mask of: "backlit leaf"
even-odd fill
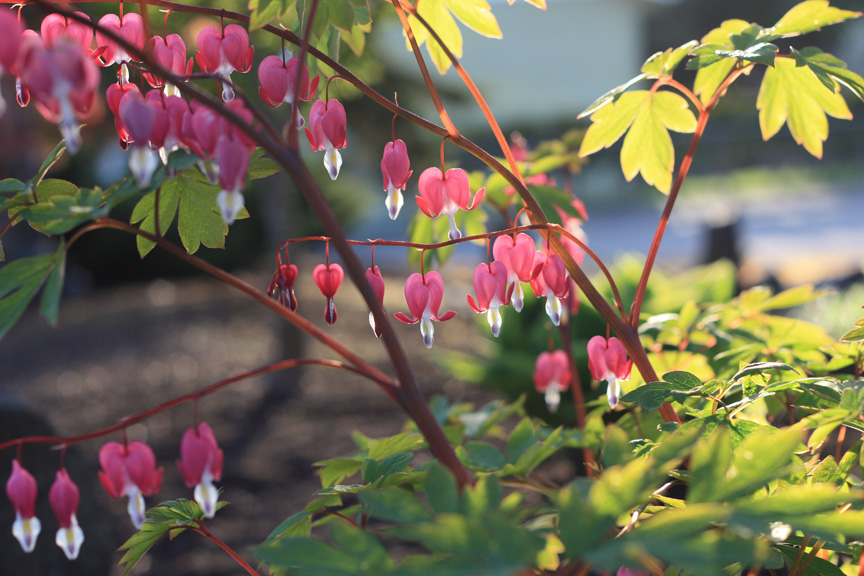
[[[849,19],[859,17],[862,13],[845,10],[830,6],[828,0],[808,0],[798,4],[791,9],[770,29],[772,33],[788,37],[800,35],[815,31],[825,26],[838,23]]]
[[[809,67],[797,66],[795,60],[784,58],[776,60],[775,67],[766,69],[757,99],[757,105],[762,136],[766,141],[775,135],[783,125],[787,124],[793,138],[814,156],[822,158],[822,144],[827,138],[829,129],[826,114],[840,119],[851,119],[852,115],[837,87],[832,91],[824,85]]]
[[[670,48],[663,52],[657,52],[648,59],[642,67],[641,72],[652,77],[672,75],[682,60],[687,56],[690,51],[698,45],[698,42],[694,40],[687,43],[674,49]]]
[[[502,38],[502,33],[494,16],[491,12],[491,8],[486,0],[445,0],[447,6],[456,18],[469,28],[481,35],[492,38]]]
[[[708,102],[725,79],[732,70],[736,62],[734,59],[722,59],[712,64],[705,66],[699,66],[699,59],[691,59],[686,68],[699,68],[694,83],[694,91],[704,103]],[[749,23],[743,20],[728,20],[723,22],[721,26],[711,31],[701,39],[702,44],[716,44],[728,48],[732,48],[731,36],[739,33],[748,27]]]
[[[857,74],[846,69],[846,63],[837,58],[814,47],[807,47],[799,51],[792,49],[796,62],[800,66],[807,66],[828,89],[834,90],[834,80],[847,87],[860,99],[864,102],[864,78]]]
[[[419,4],[418,12],[436,33],[447,48],[459,59],[462,55],[462,47],[463,41],[461,32],[453,16],[447,7],[445,0],[425,0]],[[423,25],[415,18],[409,15],[409,21],[419,46],[425,42],[430,56],[441,74],[445,73],[451,65],[450,61],[435,39],[428,33]]]

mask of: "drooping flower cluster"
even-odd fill
[[[557,412],[560,402],[560,395],[570,387],[571,379],[571,373],[567,354],[562,350],[556,350],[552,352],[543,352],[537,357],[533,377],[536,391],[543,394],[549,411],[553,413]]]
[[[156,468],[156,458],[151,448],[139,440],[124,444],[108,441],[99,451],[100,470],[98,474],[99,481],[112,498],[129,497],[127,509],[135,528],[140,529],[145,521],[145,505],[143,497],[152,495],[160,490],[164,468]],[[221,478],[223,455],[208,424],[201,423],[184,433],[180,449],[181,457],[177,464],[187,488],[194,488],[194,497],[206,517],[212,518],[216,510],[219,494],[213,483]],[[57,472],[49,493],[48,498],[57,520],[58,529],[55,538],[56,543],[70,560],[77,558],[84,540],[84,533],[76,517],[81,494],[64,467]],[[12,532],[25,552],[33,552],[42,526],[34,512],[38,489],[36,479],[15,459],[12,464],[12,472],[6,484],[6,492],[16,514]]]
[[[314,102],[309,112],[309,122],[305,129],[306,136],[313,151],[325,150],[324,165],[332,180],[336,180],[342,165],[342,159],[339,150],[347,146],[346,126],[347,122],[344,106],[337,100],[331,99],[327,101],[319,100]]]
[[[434,270],[424,274],[414,273],[407,279],[405,287],[405,296],[411,317],[401,312],[395,314],[396,319],[407,324],[420,323],[420,328],[424,343],[428,349],[432,347],[434,340],[434,327],[431,321],[447,321],[456,315],[456,311],[449,311],[439,316],[439,312],[443,298],[443,280],[440,274]]]
[[[455,222],[455,214],[460,210],[470,211],[476,208],[482,200],[485,194],[485,188],[480,188],[472,198],[470,194],[470,185],[468,175],[464,170],[457,168],[448,170],[444,174],[438,167],[429,167],[421,174],[418,182],[419,194],[416,199],[419,207],[422,212],[431,218],[435,218],[439,215],[444,214],[449,218],[450,229],[449,236],[450,240],[460,239],[462,235]]]

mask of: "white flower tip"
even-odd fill
[[[432,348],[434,341],[434,327],[432,323],[431,319],[423,318],[420,323],[421,333],[423,337],[423,341],[427,348]]]
[[[377,329],[376,330],[376,326],[373,313],[370,310],[369,315],[369,323],[372,329],[376,336],[376,338],[380,338],[380,336]]]
[[[146,146],[133,145],[130,152],[129,163],[129,168],[140,188],[146,188],[150,183],[152,175],[155,171],[159,163],[158,156],[152,149]]]
[[[450,240],[457,240],[462,238],[462,233],[458,228],[455,223],[454,215],[449,213],[449,220],[450,230],[448,236]]]
[[[556,413],[560,404],[560,392],[556,383],[551,381],[545,393],[545,402],[550,413]]]
[[[513,307],[518,314],[523,308],[524,300],[524,296],[522,288],[521,283],[517,281],[515,287],[513,291],[512,298]]]
[[[69,560],[74,560],[77,558],[84,540],[84,536],[83,532],[79,526],[74,513],[71,518],[72,520],[71,526],[67,528],[60,528],[57,532],[55,542],[63,551],[66,556]]]
[[[235,94],[233,89],[231,85],[226,82],[222,82],[222,90],[221,97],[225,103],[231,102],[235,98]]]
[[[81,149],[82,141],[80,134],[80,128],[73,118],[72,122],[67,122],[63,120],[59,123],[59,128],[66,145],[67,151],[72,155],[76,154]]]
[[[404,199],[400,188],[396,188],[391,185],[388,190],[388,194],[385,200],[385,205],[388,210],[389,216],[391,220],[396,220],[404,204]]]
[[[237,216],[244,205],[244,198],[242,193],[233,191],[221,190],[217,197],[217,203],[220,209],[224,222],[229,226],[234,223]]]
[[[336,180],[339,174],[342,163],[342,159],[339,151],[328,144],[325,150],[324,161],[324,165],[328,172],[332,180]]]
[[[128,493],[129,499],[127,509],[131,520],[136,529],[141,530],[146,518],[145,511],[145,502],[141,492],[136,490],[137,491]]]
[[[497,338],[500,334],[500,330],[502,325],[502,318],[498,307],[490,308],[487,312],[487,320],[490,326],[492,335]]]
[[[617,379],[613,377],[607,379],[608,386],[607,387],[607,397],[609,405],[613,409],[617,407],[619,399],[621,392],[621,388],[619,383]]]
[[[35,547],[37,539],[41,531],[41,522],[35,517],[25,519],[20,516],[20,513],[16,513],[16,519],[13,525],[12,532],[14,536],[18,541],[25,553],[31,553]]]
[[[194,493],[194,499],[199,505],[206,518],[214,518],[218,501],[218,491],[209,479],[203,479],[195,488]]]
[[[196,163],[199,169],[211,185],[217,185],[219,182],[219,172],[220,172],[218,164],[212,160],[200,160]]]
[[[548,295],[545,307],[547,314],[554,325],[559,327],[562,315],[562,308],[560,299],[551,294]]]

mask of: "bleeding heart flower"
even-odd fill
[[[182,77],[188,76],[192,72],[193,64],[193,58],[187,59],[187,53],[185,44],[182,38],[176,34],[171,34],[164,38],[157,36],[152,37],[147,44],[147,50],[153,57],[157,64],[176,75]],[[179,96],[179,91],[156,74],[145,72],[141,76],[154,88],[164,88],[165,94]]]
[[[202,422],[194,428],[187,429],[183,436],[181,443],[181,458],[177,464],[187,488],[194,488],[194,497],[206,518],[211,518],[215,515],[218,498],[218,492],[212,482],[221,479],[223,460],[223,453],[219,448],[211,427],[206,423]]]
[[[129,161],[129,166],[139,186],[143,188],[149,186],[150,180],[158,165],[159,161],[156,149],[162,147],[169,128],[169,118],[166,110],[159,104],[146,99],[137,91],[130,91],[121,98],[118,108],[118,117],[132,139],[132,148]]]
[[[514,238],[509,235],[499,236],[493,244],[493,255],[496,261],[502,262],[506,267],[508,274],[508,283],[511,287],[513,298],[513,307],[519,313],[523,307],[524,297],[521,282],[529,282],[534,275],[534,255],[536,250],[534,242],[528,234],[520,233]]]
[[[125,150],[133,140],[133,138],[124,124],[119,115],[120,100],[129,92],[140,92],[136,84],[130,83],[123,84],[122,86],[118,83],[114,83],[109,86],[106,92],[106,102],[115,119],[115,128],[118,134],[121,147]]]
[[[276,296],[279,302],[288,308],[293,312],[297,310],[297,301],[294,293],[293,286],[298,274],[298,268],[294,265],[284,265],[279,266],[268,289],[268,293],[271,297]]]
[[[158,492],[161,486],[164,468],[156,469],[155,455],[150,447],[139,441],[133,441],[125,446],[117,442],[106,443],[100,450],[99,459],[102,469],[99,473],[99,479],[111,498],[129,497],[127,510],[135,527],[140,530],[145,520],[145,505],[143,496],[149,496]]]
[[[37,496],[37,483],[33,476],[21,466],[17,459],[12,461],[12,473],[6,484],[6,493],[12,503],[15,513],[15,519],[12,530],[13,534],[20,544],[24,552],[28,553],[33,551],[41,529],[41,523],[35,516],[35,504]]]
[[[551,413],[555,413],[560,403],[560,393],[568,389],[571,382],[571,373],[567,354],[562,350],[557,350],[553,352],[544,352],[539,355],[536,361],[533,377],[536,390],[544,394],[547,407]]]
[[[219,168],[219,182],[222,188],[216,198],[225,224],[232,225],[244,205],[244,198],[242,192],[249,166],[251,151],[240,141],[227,137],[222,137],[216,145],[216,156]]]
[[[75,20],[68,20],[65,16],[55,13],[46,16],[43,20],[40,27],[40,32],[43,40],[48,47],[53,46],[57,38],[62,37],[66,37],[72,39],[82,47],[89,54],[92,43],[94,33],[92,28]],[[90,19],[88,15],[77,10],[75,14],[85,19],[89,22]]]
[[[228,102],[234,99],[234,92],[230,85],[230,74],[236,70],[244,73],[250,71],[254,55],[254,47],[250,46],[248,32],[242,27],[235,24],[229,24],[221,30],[213,26],[206,27],[200,31],[197,40],[198,50],[196,54],[196,59],[202,70],[220,75],[226,82],[223,86],[222,95],[223,101]]]
[[[311,147],[315,151],[325,150],[324,164],[332,180],[336,180],[340,170],[342,162],[341,156],[338,150],[347,147],[346,129],[347,121],[344,108],[338,100],[331,99],[326,102],[317,99],[310,108],[308,125],[305,130],[306,135]]]
[[[567,297],[569,293],[569,287],[568,276],[564,262],[560,257],[553,253],[547,254],[538,250],[535,254],[534,265],[536,275],[530,283],[536,297],[546,297],[546,312],[553,324],[558,327],[566,311],[562,304],[561,300]]]
[[[16,63],[22,85],[36,100],[37,110],[50,122],[56,122],[65,140],[69,152],[73,154],[80,148],[79,117],[87,115],[95,100],[95,91],[99,84],[100,77],[98,69],[79,44],[67,37],[59,36],[49,48],[36,35],[22,35],[23,40]]]
[[[470,211],[477,207],[485,195],[485,188],[480,188],[475,194],[472,201],[470,197],[470,186],[468,176],[464,170],[458,168],[447,170],[443,176],[441,170],[434,166],[425,170],[420,176],[418,186],[420,195],[416,199],[419,207],[429,218],[435,218],[441,214],[445,214],[449,217],[450,225],[449,239],[453,241],[462,237],[461,231],[456,227],[454,216],[459,209]]]
[[[419,322],[424,342],[428,349],[432,347],[434,340],[434,328],[431,321],[447,321],[456,315],[456,311],[449,311],[440,316],[438,314],[443,298],[443,280],[438,272],[434,271],[425,274],[414,273],[407,279],[405,287],[405,295],[411,317],[401,312],[395,314],[396,319],[407,324],[414,324]]]
[[[302,66],[299,58],[291,57],[286,61],[284,57],[271,55],[264,58],[259,66],[258,75],[260,83],[259,94],[266,104],[274,108],[280,106],[283,102],[289,104],[289,112],[298,99],[308,101],[316,92],[320,77],[316,75],[310,84],[308,68]],[[303,129],[305,123],[303,117],[298,113],[297,130]],[[298,72],[300,75],[298,85]]]
[[[384,280],[379,268],[375,266],[376,267],[367,269],[366,274],[366,278],[372,287],[378,299],[379,303],[383,307],[385,288]],[[372,312],[370,310],[369,317],[369,322],[377,338],[380,338],[382,332],[376,325]]]
[[[84,539],[84,535],[77,521],[76,514],[80,499],[80,494],[78,488],[71,480],[65,468],[57,472],[55,481],[52,486],[49,493],[49,501],[57,519],[59,527],[55,541],[70,561],[77,558]]]
[[[19,21],[11,11],[4,9],[0,11],[0,78],[7,72],[13,72],[16,60],[20,47],[23,28]],[[4,114],[6,107],[5,101],[0,95],[0,118]]]
[[[632,369],[632,360],[627,360],[627,352],[620,340],[614,337],[607,339],[598,335],[590,339],[587,346],[589,358],[589,368],[593,378],[597,381],[606,380],[608,384],[607,396],[610,407],[615,408],[621,393],[620,380],[628,380]]]
[[[387,194],[385,202],[389,215],[392,220],[396,219],[404,203],[402,192],[407,186],[407,182],[412,173],[405,143],[400,138],[386,143],[381,162],[381,167],[383,178],[383,186]]]
[[[99,20],[99,26],[113,32],[134,47],[143,52],[145,47],[146,40],[143,19],[139,13],[125,13],[122,18],[114,14],[107,14]],[[129,79],[127,63],[132,60],[140,62],[139,58],[134,58],[121,47],[103,33],[97,30],[96,35],[97,48],[102,49],[101,57],[104,61],[103,67],[116,63],[120,65],[117,75],[118,81],[121,85],[127,83]]]
[[[337,292],[344,278],[344,272],[341,266],[335,263],[324,265],[319,265],[314,268],[313,273],[313,280],[321,292],[327,299],[327,304],[325,310],[324,317],[329,325],[333,325],[337,319],[337,313],[333,298]]]
[[[490,264],[478,264],[473,275],[473,282],[477,300],[476,304],[470,293],[467,297],[468,302],[472,309],[478,313],[487,312],[487,317],[493,336],[499,337],[502,320],[499,307],[509,305],[512,291],[512,286],[508,289],[506,265],[499,261],[495,261]]]

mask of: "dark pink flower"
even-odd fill
[[[66,37],[76,42],[84,49],[85,53],[89,53],[90,51],[94,34],[93,29],[86,25],[75,20],[68,20],[65,16],[55,13],[46,16],[43,20],[40,27],[40,31],[42,39],[47,46],[51,47],[59,37]],[[88,15],[77,10],[75,14],[85,19],[89,22],[90,19]]]
[[[554,253],[547,254],[537,250],[534,261],[535,276],[530,283],[536,297],[546,297],[546,312],[552,322],[556,327],[560,324],[563,314],[566,314],[566,310],[562,305],[561,300],[569,295],[568,275],[563,260]]]
[[[139,441],[133,441],[125,446],[117,442],[106,443],[100,450],[99,459],[102,469],[99,473],[99,479],[111,498],[129,497],[128,510],[131,519],[136,528],[140,529],[145,520],[145,505],[143,496],[149,496],[158,492],[161,486],[164,468],[156,469],[155,455],[150,447]]]
[[[71,480],[65,468],[57,472],[55,481],[52,486],[49,493],[49,501],[57,519],[59,527],[56,536],[56,542],[70,561],[77,558],[84,539],[84,535],[77,521],[76,514],[80,498],[80,494],[78,488]]]
[[[439,311],[443,298],[443,280],[438,272],[433,271],[425,274],[414,273],[407,279],[405,287],[405,295],[411,317],[401,312],[395,314],[396,319],[407,324],[414,324],[419,322],[424,342],[428,349],[432,347],[434,340],[434,329],[431,321],[447,321],[456,315],[456,311],[449,311],[440,316]]]
[[[0,9],[0,78],[4,74],[8,72],[14,73],[15,63],[20,47],[23,30],[22,26],[12,11],[4,9]],[[4,114],[6,107],[5,101],[0,95],[0,118]]]
[[[213,26],[202,29],[197,38],[198,51],[196,53],[196,60],[203,71],[217,74],[227,82],[223,84],[222,98],[226,103],[234,99],[234,92],[230,85],[230,74],[236,70],[244,73],[250,71],[254,55],[254,47],[250,46],[249,37],[245,28],[235,24],[229,24],[222,30]]]
[[[314,268],[313,273],[313,280],[321,292],[327,299],[324,317],[329,325],[333,325],[337,319],[337,312],[333,298],[337,292],[344,278],[344,272],[341,266],[335,263],[324,265],[319,265]]]
[[[432,167],[425,170],[420,176],[418,186],[420,195],[416,197],[419,208],[430,218],[435,218],[442,213],[449,217],[450,225],[449,239],[453,240],[461,238],[462,234],[456,226],[454,216],[458,210],[472,210],[478,206],[485,194],[485,188],[480,188],[471,200],[470,193],[470,185],[467,173],[463,170],[458,168],[447,170],[444,175],[439,168]]]
[[[123,84],[122,86],[118,83],[114,83],[109,86],[106,92],[106,103],[113,114],[115,118],[115,128],[117,132],[121,146],[125,150],[133,140],[131,135],[121,119],[119,115],[119,107],[121,99],[129,92],[140,92],[136,84],[130,83]]]
[[[545,394],[545,401],[550,412],[556,412],[560,403],[560,393],[568,389],[571,382],[571,373],[567,354],[562,350],[557,350],[553,352],[544,352],[539,355],[536,361],[533,377],[536,391]]]
[[[299,271],[295,265],[283,265],[279,266],[268,289],[268,293],[271,297],[276,296],[280,303],[288,308],[293,312],[297,310],[297,302],[293,287],[295,281]]]
[[[520,233],[514,238],[509,235],[499,236],[493,244],[493,255],[496,261],[502,262],[506,267],[508,274],[508,283],[512,286],[513,304],[515,311],[520,312],[523,306],[524,298],[521,282],[529,282],[534,274],[534,256],[536,251],[534,242],[528,234]]]
[[[470,293],[467,297],[468,303],[475,312],[479,313],[486,312],[491,331],[494,337],[499,337],[502,320],[499,307],[509,305],[512,291],[512,285],[508,290],[507,273],[506,265],[499,261],[495,261],[490,264],[478,263],[473,276],[473,283],[477,299],[476,304]]]
[[[187,488],[194,488],[194,497],[207,518],[211,518],[215,515],[218,498],[218,492],[212,482],[221,479],[223,459],[223,453],[219,448],[211,427],[206,423],[201,422],[197,427],[186,430],[181,442],[181,458],[177,464]]]
[[[367,269],[366,273],[366,277],[377,297],[380,305],[383,306],[385,291],[385,284],[379,268],[375,266],[376,267]],[[376,337],[380,338],[381,334],[380,328],[376,327],[374,316],[370,310],[369,317],[369,323],[375,333]]]
[[[242,143],[235,139],[223,136],[218,142],[216,148],[216,156],[219,169],[218,179],[222,188],[216,198],[224,221],[229,225],[233,223],[245,204],[244,197],[242,193],[249,165],[251,151]]]
[[[158,155],[156,150],[163,145],[169,129],[169,118],[167,112],[160,104],[144,98],[138,91],[130,91],[121,98],[118,110],[118,117],[132,139],[132,148],[129,160],[129,167],[139,186],[143,188],[149,186],[151,178],[159,163]]]
[[[386,143],[381,162],[381,167],[383,178],[383,188],[388,193],[385,202],[390,218],[395,221],[404,203],[402,192],[407,186],[407,182],[412,173],[405,143],[399,139]]]
[[[587,346],[589,361],[589,368],[593,379],[597,381],[606,380],[608,384],[607,397],[611,408],[616,408],[621,393],[620,380],[628,380],[632,369],[632,360],[627,360],[627,352],[620,340],[614,337],[607,339],[598,335],[590,339]]]
[[[97,67],[80,46],[68,37],[58,37],[52,47],[46,47],[37,37],[25,35],[16,64],[22,84],[36,100],[37,109],[48,121],[57,123],[71,153],[75,153],[80,146],[79,119],[88,113],[94,103],[100,76]]]
[[[271,55],[264,58],[259,66],[258,73],[260,85],[259,94],[266,104],[274,108],[280,106],[283,102],[289,104],[289,115],[297,100],[309,101],[317,89],[320,77],[316,74],[310,85],[309,71],[305,66],[301,67],[300,59],[295,57],[290,58],[286,61],[283,57]],[[298,111],[297,130],[302,129],[305,124],[303,117]],[[299,85],[297,84],[298,72],[300,72]]]
[[[111,31],[122,38],[128,43],[140,51],[144,51],[146,40],[145,36],[143,19],[139,13],[125,13],[122,18],[115,14],[107,14],[99,20],[99,26]],[[117,75],[118,81],[121,85],[127,83],[129,79],[127,61],[140,61],[137,57],[133,57],[121,47],[102,32],[96,31],[96,37],[97,49],[102,49],[101,57],[104,61],[103,67],[116,63],[120,65]]]
[[[171,34],[164,38],[157,36],[152,37],[147,44],[147,50],[161,67],[180,77],[188,76],[192,72],[193,64],[193,58],[187,58],[186,46],[182,38],[176,34]],[[141,75],[153,88],[164,88],[166,94],[180,95],[176,88],[166,84],[165,80],[153,73],[146,72]]]
[[[305,131],[306,135],[313,151],[325,150],[324,164],[332,180],[337,179],[342,163],[341,155],[338,150],[347,147],[347,121],[344,108],[338,100],[330,99],[326,103],[320,99],[313,103],[309,113],[309,121]]]
[[[33,476],[22,466],[17,459],[12,461],[12,473],[6,484],[6,493],[12,503],[15,513],[15,519],[12,530],[13,534],[19,542],[23,550],[28,553],[33,550],[41,530],[41,523],[35,516],[35,504],[37,496],[37,483]]]

